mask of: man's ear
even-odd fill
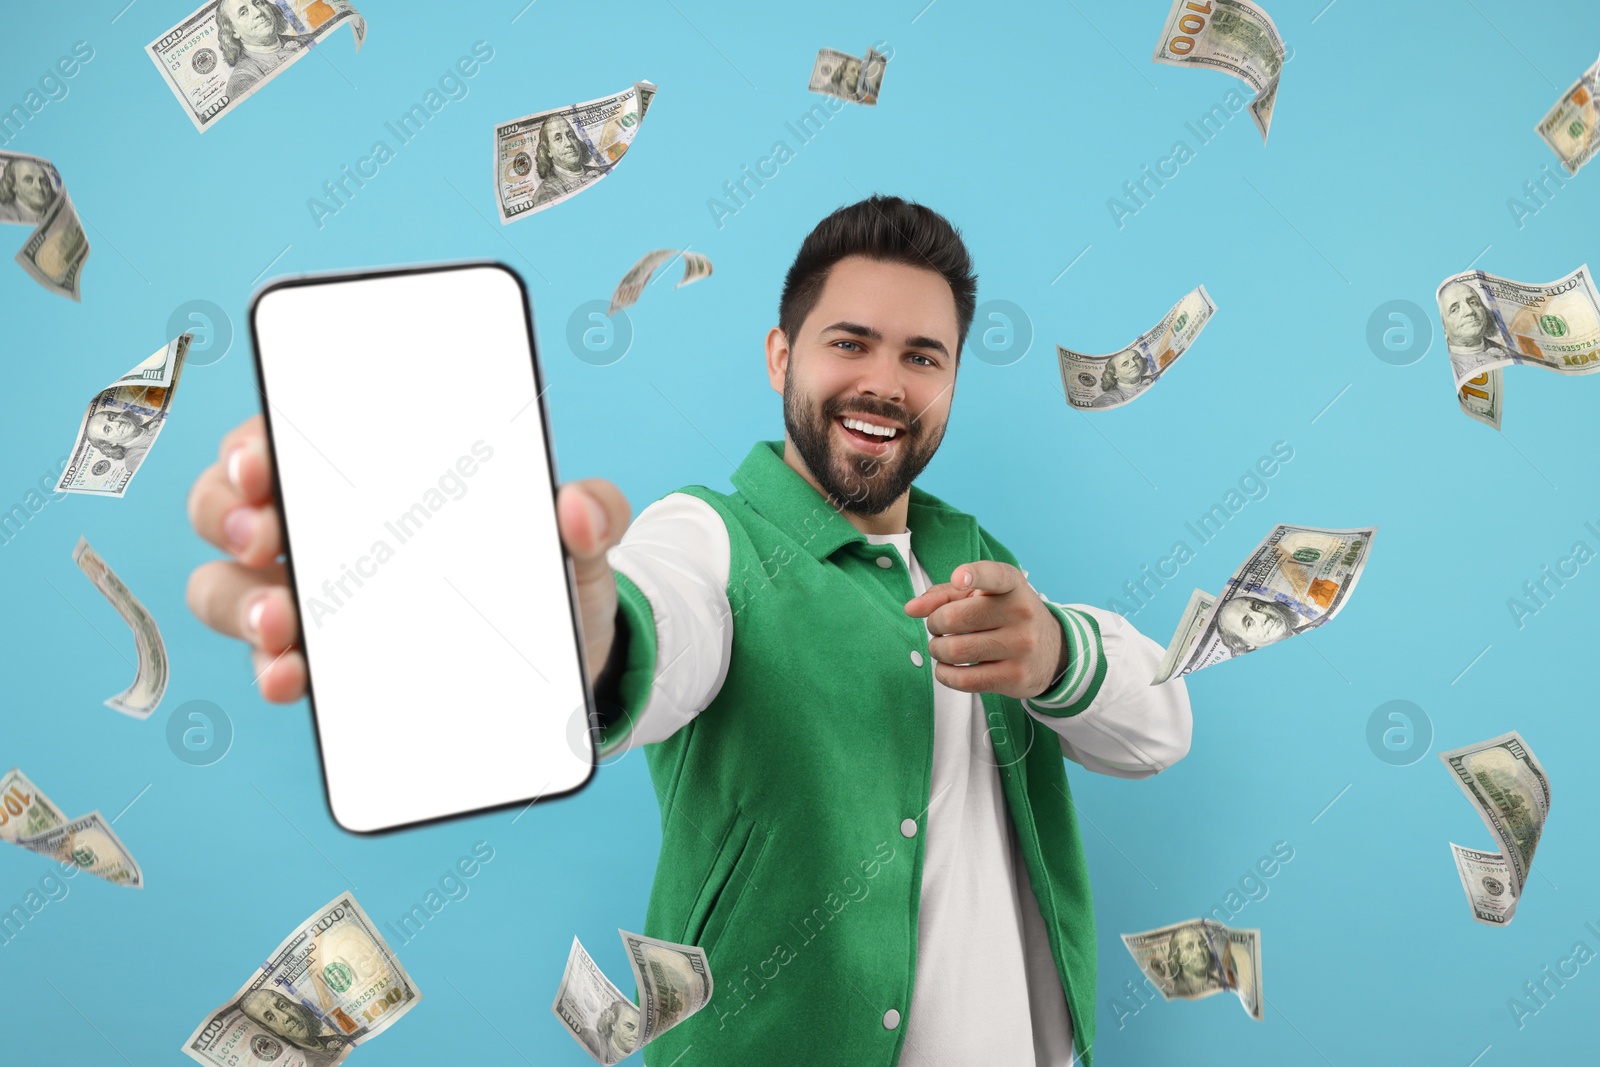
[[[784,390],[784,382],[791,353],[788,339],[781,327],[773,326],[766,335],[766,363],[771,387],[781,395]]]

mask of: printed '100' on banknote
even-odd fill
[[[183,1045],[183,1051],[199,1063],[224,1067],[329,1067],[342,1061],[353,1047],[379,1035],[419,1002],[422,995],[368,916],[350,894],[343,894],[313,914],[272,952],[256,973],[231,999],[204,1020]]]
[[[538,112],[494,127],[495,198],[502,225],[570,199],[608,175],[625,154],[641,125],[657,87],[648,81],[637,81],[627,90],[594,100]]]
[[[358,52],[366,34],[366,22],[347,0],[215,0],[202,5],[145,49],[196,129],[203,133],[253,93],[308,54],[312,47],[348,20]]]
[[[1266,142],[1287,49],[1273,22],[1264,10],[1247,0],[1174,0],[1153,56],[1154,62],[1178,66],[1205,66],[1226,72],[1257,91],[1249,106],[1251,117]]]

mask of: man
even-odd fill
[[[49,168],[32,159],[13,158],[0,175],[0,221],[36,224],[41,221],[58,194],[58,182],[54,180]]]
[[[289,26],[284,13],[269,0],[221,0],[217,8],[218,41],[224,61],[232,68],[225,90],[230,99],[237,100],[286,62],[296,57],[305,46],[300,37],[288,33]]]
[[[974,316],[976,281],[964,242],[941,215],[895,197],[875,197],[837,210],[808,235],[784,282],[777,325],[765,337],[768,384],[783,396],[785,440],[757,442],[732,477],[733,494],[694,485],[656,500],[628,525],[629,506],[617,486],[596,478],[560,487],[556,514],[577,582],[585,650],[604,720],[601,753],[643,745],[663,811],[662,848],[643,932],[706,949],[716,993],[705,1011],[651,1041],[645,1061],[665,1067],[692,1047],[695,1065],[796,1062],[861,1065],[1039,1065],[1090,1064],[1094,1030],[1096,944],[1089,881],[1062,756],[1115,778],[1148,778],[1187,753],[1192,719],[1182,680],[1149,686],[1163,651],[1114,612],[1051,603],[1029,585],[1011,553],[971,517],[912,485],[945,436],[962,342]],[[263,696],[286,702],[304,693],[305,668],[278,552],[281,541],[259,420],[234,430],[189,497],[196,530],[240,560],[203,564],[189,581],[190,606],[213,628],[250,640]]]
[[[1110,357],[1103,372],[1101,384],[1103,392],[1090,404],[1090,408],[1110,408],[1126,403],[1135,398],[1155,380],[1143,354],[1136,349],[1130,348]]]
[[[533,196],[533,205],[537,207],[577,192],[603,175],[604,171],[596,162],[588,145],[580,139],[570,121],[562,113],[548,116],[541,124],[535,156],[535,169],[541,181]]]
[[[1476,289],[1465,281],[1455,281],[1444,286],[1438,294],[1438,303],[1448,349],[1458,382],[1476,375],[1482,366],[1516,359],[1514,353],[1498,341],[1499,328],[1493,316],[1484,305]]]

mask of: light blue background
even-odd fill
[[[1004,367],[976,357],[988,321],[975,322],[945,444],[919,484],[980,517],[1052,599],[1103,605],[1177,539],[1280,439],[1295,456],[1135,620],[1164,644],[1193,585],[1215,590],[1274,522],[1381,527],[1361,589],[1333,626],[1190,680],[1196,730],[1190,756],[1154,780],[1126,783],[1071,769],[1093,875],[1100,946],[1099,1063],[1572,1063],[1591,1049],[1600,965],[1585,967],[1519,1030],[1506,1003],[1597,926],[1592,618],[1600,598],[1600,563],[1590,563],[1519,629],[1505,603],[1600,521],[1592,448],[1597,382],[1511,369],[1503,435],[1458,413],[1432,298],[1440,279],[1469,265],[1536,282],[1600,260],[1593,167],[1518,226],[1506,202],[1557,162],[1532,128],[1600,48],[1600,13],[1585,3],[1274,3],[1270,10],[1292,48],[1268,146],[1241,112],[1206,146],[1185,128],[1238,84],[1221,74],[1151,64],[1166,4],[997,6],[961,0],[759,6],[676,0],[601,7],[565,0],[441,6],[369,3],[370,38],[358,56],[344,30],[201,136],[141,49],[189,12],[170,0],[102,1],[12,11],[0,47],[0,106],[15,103],[80,39],[95,56],[6,148],[50,158],[63,174],[93,241],[80,305],[47,293],[11,264],[0,264],[8,395],[0,509],[54,470],[91,395],[162,344],[174,308],[211,300],[232,320],[232,350],[186,372],[169,426],[125,500],[55,499],[0,550],[5,690],[0,766],[20,765],[70,815],[103,810],[144,867],[149,886],[133,892],[79,877],[0,951],[7,1058],[67,1064],[179,1063],[185,1036],[310,911],[348,888],[380,924],[398,920],[478,840],[496,855],[400,954],[426,999],[356,1058],[363,1064],[589,1063],[548,1010],[574,933],[619,982],[629,973],[614,930],[641,926],[660,833],[643,757],[629,754],[574,799],[370,840],[341,833],[326,813],[307,708],[260,701],[245,648],[200,626],[183,600],[188,571],[216,555],[187,525],[185,493],[228,429],[259,409],[244,314],[253,288],[280,273],[480,257],[501,258],[525,276],[535,309],[561,476],[615,479],[636,510],[685,483],[720,487],[754,440],[782,437],[780,398],[765,383],[760,348],[788,264],[805,232],[829,210],[875,190],[922,200],[963,228],[981,273],[980,296],[1024,309],[1032,350]],[[1446,844],[1494,845],[1434,752],[1519,729],[1552,778],[1555,804],[1521,913],[1503,930],[1472,922]],[[578,198],[505,228],[494,218],[490,161],[492,123],[622,89],[642,77],[661,90],[624,165]],[[1252,1023],[1231,998],[1152,1004],[1120,1022],[1111,1001],[1137,973],[1116,935],[1188,918],[1212,908],[1278,840],[1295,854],[1233,922],[1262,929],[1268,1016]],[[1221,308],[1193,351],[1136,405],[1091,417],[1067,408],[1051,345],[1106,352],[1125,343],[1200,282]],[[653,285],[630,314],[636,337],[625,359],[602,367],[575,357],[566,324],[650,248],[687,245],[711,257],[716,275],[684,291]],[[130,635],[69,559],[83,533],[159,620],[173,663],[169,692],[143,723],[101,706],[131,675]],[[495,56],[338,214],[316,226],[306,201],[358,159],[478,40]],[[894,48],[877,108],[844,107],[804,146],[785,127],[822,100],[804,88],[818,46],[861,52],[877,40]],[[1380,762],[1366,742],[1368,716],[1389,699],[1414,700],[1432,721],[1432,751],[1406,768]],[[225,708],[237,736],[224,760],[198,769],[173,757],[167,718],[197,698]],[[1366,338],[1373,309],[1397,298],[1423,307],[1432,350],[1404,368],[1377,359]],[[1197,155],[1119,230],[1105,203],[1181,138]],[[797,154],[718,227],[706,202],[783,139]],[[21,849],[0,849],[0,910],[19,902],[51,867]],[[377,382],[368,410],[405,420]],[[8,256],[28,231],[4,228]]]

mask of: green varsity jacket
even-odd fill
[[[917,963],[918,910],[933,748],[933,676],[924,621],[902,611],[914,592],[906,561],[870,542],[782,459],[783,441],[760,441],[733,474],[731,495],[695,485],[681,489],[712,505],[727,526],[731,552],[727,598],[734,617],[731,662],[713,701],[667,739],[643,746],[662,814],[662,846],[647,910],[645,934],[705,949],[715,985],[709,1007],[647,1045],[643,1058],[650,1067],[727,1067],[796,1062],[891,1067],[899,1062]],[[1067,1000],[1077,1055],[1089,1067],[1095,1034],[1096,944],[1089,879],[1060,746],[1047,728],[1040,744],[1021,700],[987,692],[981,696],[1006,803]],[[616,569],[623,670],[614,695],[617,711],[602,729],[600,752],[615,751],[646,702],[657,670],[656,624],[651,603],[635,583]],[[977,559],[1018,560],[971,517],[913,486],[907,520],[915,554],[934,584],[948,582],[955,567]],[[1098,625],[1088,614],[1047,602],[1068,640],[1069,667],[1040,701],[1060,703],[1060,694],[1081,692],[1076,702],[1044,712],[1072,716],[1091,704],[1105,673]]]

